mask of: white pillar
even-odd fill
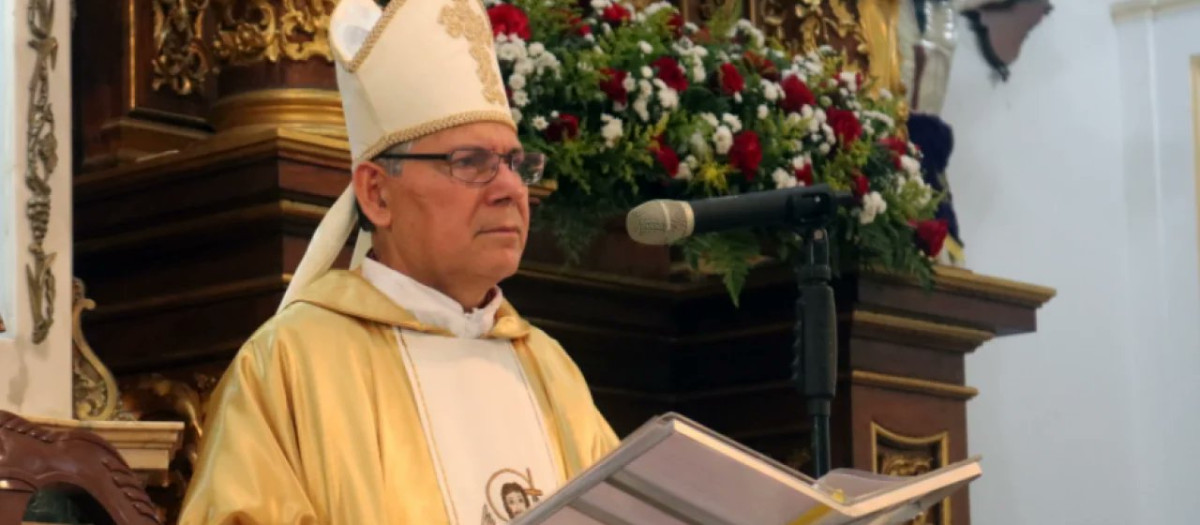
[[[7,328],[0,336],[0,408],[28,415],[67,418],[72,415],[71,369],[72,227],[70,0],[0,0],[0,77],[6,80],[0,83],[0,316]],[[48,203],[48,220],[31,220],[30,204],[43,211]],[[47,225],[40,244],[34,232],[36,223]],[[35,323],[39,318],[51,321],[47,329],[39,330]],[[40,258],[49,272],[36,275]],[[37,180],[44,180],[50,192],[39,191]],[[41,258],[30,248],[40,245],[45,257]],[[41,298],[40,312],[35,312],[36,302],[30,298]],[[30,284],[31,272],[39,281]]]

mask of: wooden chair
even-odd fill
[[[107,515],[87,516],[95,523],[112,523],[116,525],[137,525],[162,524],[140,481],[117,451],[108,443],[94,433],[78,430],[64,432],[47,429],[8,412],[0,411],[0,525],[20,525],[29,502],[36,492],[47,489],[86,494],[98,507],[96,512]]]

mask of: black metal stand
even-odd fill
[[[797,218],[796,229],[802,240],[802,248],[794,263],[799,294],[796,305],[796,322],[794,330],[794,349],[793,380],[805,399],[813,424],[811,434],[814,479],[824,475],[831,469],[830,428],[831,405],[836,391],[837,357],[836,311],[833,290],[830,284],[832,277],[828,225],[834,219],[835,204],[831,213]]]

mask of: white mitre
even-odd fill
[[[384,10],[370,0],[341,0],[331,16],[329,33],[354,167],[394,146],[452,127],[475,122],[496,122],[515,127],[495,54],[491,24],[482,3],[477,0],[392,0]],[[357,225],[353,188],[349,185],[320,222],[278,308],[282,310],[302,289],[329,270]],[[350,267],[356,267],[371,247],[370,233],[359,231]]]

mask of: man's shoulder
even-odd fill
[[[310,359],[345,351],[344,345],[338,343],[356,332],[367,332],[374,323],[314,304],[305,302],[297,302],[291,304],[262,324],[248,339],[241,353],[250,353],[263,357],[303,356]]]

